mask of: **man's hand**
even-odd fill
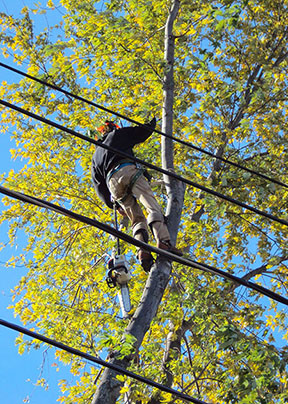
[[[154,128],[155,128],[156,124],[156,118],[155,117],[147,124],[150,126]]]

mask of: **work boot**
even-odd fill
[[[171,244],[170,240],[159,240],[157,243],[157,247],[161,249],[165,250],[173,254],[180,256],[184,255],[183,254],[180,250],[173,246]]]
[[[139,260],[141,265],[145,272],[149,272],[154,262],[154,261],[153,257],[151,253],[147,251],[139,250],[137,257]]]

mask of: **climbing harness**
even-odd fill
[[[131,309],[130,293],[129,290],[128,283],[131,279],[131,273],[129,269],[128,263],[124,255],[121,255],[119,238],[117,236],[117,246],[116,251],[113,251],[112,257],[108,263],[108,271],[106,280],[108,287],[113,288],[119,286],[120,288],[118,295],[121,309],[123,317],[126,318]],[[116,203],[114,203],[114,215],[115,227],[118,231],[117,208]]]
[[[128,165],[132,165],[136,166],[137,170],[133,176],[132,176],[128,185],[125,193],[121,198],[117,199],[118,204],[119,203],[124,202],[131,193],[132,195],[132,190],[134,185],[140,176],[143,175],[150,181],[150,177],[145,168],[141,165],[130,160],[126,159],[119,161],[118,165],[113,168],[107,175],[107,179],[106,180],[107,184],[108,184],[111,177],[122,168]]]
[[[124,196],[119,200],[120,203],[125,201],[129,194],[132,194],[132,190],[134,185],[140,176],[144,174],[145,170],[145,168],[138,164],[136,164],[137,171],[136,172],[132,177],[130,180],[130,182],[126,190],[126,192]]]
[[[124,160],[120,160],[116,166],[111,170],[108,173],[106,179],[107,184],[108,184],[111,177],[122,168],[128,165],[134,165],[136,164],[132,161],[128,159],[122,159]]]

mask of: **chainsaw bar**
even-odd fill
[[[118,296],[123,317],[126,317],[128,313],[129,313],[131,309],[131,305],[129,287],[127,283],[122,285],[121,284],[118,294]]]

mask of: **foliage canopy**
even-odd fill
[[[174,26],[175,44],[174,85],[174,133],[180,138],[285,182],[287,175],[287,72],[287,0],[249,0],[191,1],[183,0]],[[287,311],[278,304],[214,276],[173,264],[173,274],[160,306],[131,369],[159,382],[171,384],[186,393],[212,403],[284,403],[288,401],[287,370]],[[1,13],[1,53],[26,69],[29,74],[42,78],[139,121],[161,114],[163,79],[168,67],[164,59],[164,29],[171,5],[170,0],[147,1],[125,0],[93,1],[63,0],[58,4],[48,0],[47,7],[23,8],[20,19]],[[11,258],[9,265],[24,264],[28,271],[14,290],[14,309],[24,325],[31,324],[45,334],[72,346],[100,356],[120,345],[127,322],[119,317],[114,295],[105,284],[105,262],[115,243],[108,235],[77,222],[4,197],[6,211],[2,213],[1,222],[9,220],[11,244],[16,242],[18,231],[23,229],[27,235],[27,243],[20,256]],[[282,295],[287,295],[287,227],[187,187],[177,244],[195,259],[258,282]],[[93,148],[87,143],[6,109],[1,109],[1,136],[7,136],[12,125],[17,148],[11,151],[12,157],[24,159],[26,165],[19,171],[0,176],[5,186],[66,206],[79,213],[113,225],[112,213],[95,197],[90,178],[90,164]],[[286,189],[230,167],[174,143],[174,165],[177,173],[280,217],[287,218],[288,193]],[[59,94],[55,91],[27,79],[15,84],[1,83],[0,94],[2,98],[84,133],[110,117],[86,104]],[[56,354],[64,364],[69,362],[76,381],[74,386],[62,381],[60,402],[86,403],[90,401],[98,371],[57,350]],[[150,388],[127,380],[119,400],[128,392],[132,403],[152,404],[176,402],[169,395],[152,392]],[[136,308],[147,278],[133,256],[134,248],[123,244],[123,249],[129,256],[134,276],[131,282],[132,302]],[[137,157],[161,165],[160,136],[156,135],[137,150]],[[33,21],[34,13],[63,13],[57,24],[37,33]],[[164,209],[167,201],[165,190],[159,186],[155,192]],[[18,337],[19,351],[23,353],[27,344]],[[132,342],[128,339],[122,346],[124,356]],[[274,332],[277,328],[284,341],[275,341]]]

